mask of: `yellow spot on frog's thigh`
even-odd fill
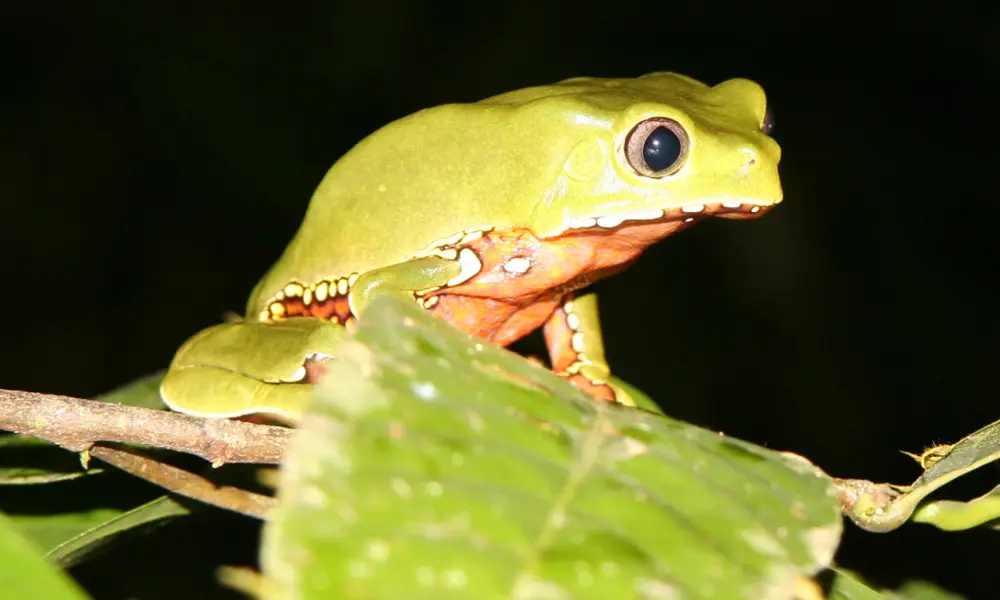
[[[315,298],[317,302],[322,302],[326,300],[328,296],[329,290],[329,283],[325,281],[321,281],[316,287],[314,293]]]

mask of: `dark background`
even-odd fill
[[[998,293],[993,251],[1000,220],[996,176],[1000,154],[1000,19],[989,3],[954,2],[878,15],[876,6],[807,17],[800,2],[506,2],[489,5],[369,0],[332,2],[306,9],[275,2],[207,3],[194,9],[165,3],[78,3],[60,7],[9,3],[0,9],[0,203],[0,296],[4,313],[0,387],[89,396],[166,365],[185,337],[242,307],[251,287],[292,237],[314,187],[337,156],[379,125],[426,106],[481,97],[572,76],[629,76],[670,69],[713,83],[739,75],[762,83],[777,117],[786,202],[759,221],[709,221],[652,249],[630,270],[599,284],[609,358],[618,375],[660,400],[669,414],[752,441],[805,455],[834,475],[906,483],[918,475],[917,465],[898,452],[956,439],[998,418]],[[878,536],[849,526],[838,560],[886,586],[917,575],[977,598],[987,598],[1000,548],[1000,533],[944,533],[920,524]],[[949,494],[977,495],[996,483],[1000,469],[990,468],[973,486],[946,488]]]

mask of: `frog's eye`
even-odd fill
[[[770,136],[775,126],[775,122],[774,115],[770,107],[766,107],[765,114],[763,121],[761,125],[761,132]]]
[[[690,144],[688,136],[681,125],[672,119],[658,117],[643,121],[636,125],[627,136],[625,143],[625,156],[630,166],[640,175],[658,178],[675,173],[684,162]]]

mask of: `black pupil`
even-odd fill
[[[653,171],[663,171],[671,167],[680,157],[682,149],[681,142],[677,135],[669,128],[661,126],[652,131],[647,137],[643,147],[643,158],[647,166]]]

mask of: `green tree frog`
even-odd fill
[[[629,266],[648,246],[707,217],[747,218],[762,215],[783,199],[778,173],[780,148],[769,136],[770,123],[763,90],[751,80],[733,79],[711,86],[675,73],[659,72],[636,78],[577,78],[497,95],[474,103],[446,105],[427,109],[390,123],[360,142],[332,166],[314,193],[298,233],[250,295],[245,320],[217,325],[197,333],[179,349],[161,385],[161,396],[171,409],[200,416],[233,417],[259,413],[295,421],[319,372],[312,367],[335,358],[342,338],[372,299],[388,294],[406,298],[465,332],[505,346],[542,327],[553,371],[598,398],[632,405],[631,397],[612,381],[604,354],[595,295],[576,293],[590,283]]]

